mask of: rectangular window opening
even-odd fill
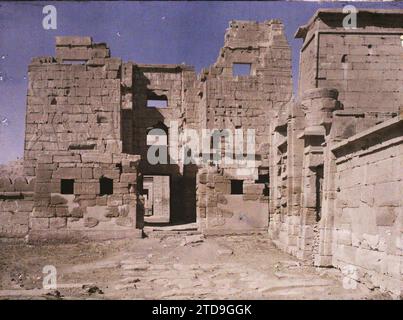
[[[233,63],[233,76],[250,76],[251,74],[251,64],[249,63]]]
[[[74,194],[74,179],[61,179],[61,194]]]
[[[168,106],[168,100],[166,96],[164,95],[160,96],[154,95],[150,96],[149,96],[147,100],[147,107],[150,108],[167,108]]]
[[[231,180],[231,194],[235,194],[238,195],[243,194],[243,180]]]
[[[103,177],[99,179],[100,185],[100,195],[109,195],[113,194],[113,179]]]

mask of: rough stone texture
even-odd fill
[[[400,296],[403,285],[401,267],[403,263],[402,250],[402,242],[403,218],[402,205],[403,173],[401,169],[403,162],[403,140],[401,134],[403,130],[403,120],[401,115],[332,146],[332,150],[336,156],[336,171],[335,176],[336,192],[333,216],[333,265],[342,269],[353,268],[352,276],[357,275],[359,281],[367,283],[372,287],[376,287],[391,292],[396,296]],[[378,141],[378,136],[382,136],[382,141]]]
[[[287,103],[291,98],[292,92],[291,69],[291,51],[284,34],[282,23],[276,20],[271,20],[261,23],[241,21],[232,21],[225,35],[225,43],[215,64],[202,73],[205,91],[199,104],[201,126],[213,130],[232,129],[255,130],[255,166],[245,173],[236,169],[243,168],[240,164],[223,164],[216,170],[210,168],[199,170],[197,189],[198,223],[205,232],[241,232],[264,229],[268,222],[268,197],[263,194],[264,184],[257,181],[260,174],[268,173],[269,161],[269,133],[272,119]],[[244,186],[244,195],[228,195],[234,202],[227,205],[217,204],[217,196],[230,194],[230,184],[232,179],[242,179]],[[233,76],[233,63],[249,63],[251,68],[250,75],[244,76]],[[224,145],[229,142],[224,138],[218,148],[220,153],[224,155]],[[245,155],[249,152],[247,144],[244,140],[244,145],[238,146]],[[239,199],[243,205],[237,205]]]
[[[35,187],[35,206],[32,216],[32,229],[46,233],[52,229],[61,230],[73,230],[65,235],[74,237],[74,232],[96,227],[86,208],[107,207],[118,214],[106,214],[104,223],[95,225],[103,230],[119,228],[127,230],[136,227],[141,229],[142,217],[136,216],[137,196],[136,192],[138,156],[122,153],[122,124],[121,117],[122,109],[132,108],[122,102],[126,94],[126,88],[131,86],[131,81],[127,79],[126,65],[119,59],[110,57],[109,50],[106,45],[93,43],[90,37],[56,37],[56,57],[44,59],[34,58],[29,68],[29,84],[28,91],[24,163],[26,176],[36,176],[37,180]],[[119,217],[119,206],[129,205],[130,225],[117,224],[114,218]],[[101,194],[101,178],[113,179],[113,194]],[[74,179],[73,195],[62,195],[62,179]],[[48,218],[49,224],[38,223],[34,220]],[[35,241],[33,232],[29,238]],[[80,64],[72,64],[72,60]]]
[[[29,216],[33,209],[34,205],[33,195],[34,196],[33,190],[34,181],[28,182],[25,178],[21,177],[14,178],[12,179],[6,176],[2,176],[0,179],[0,238],[7,239],[22,240],[27,236],[29,228]]]
[[[317,12],[307,25],[300,27],[296,34],[296,38],[303,38],[304,42],[301,52],[299,91],[300,96],[308,89],[322,87],[336,88],[345,110],[358,110],[366,112],[371,121],[367,121],[367,127],[394,115],[401,106],[402,96],[401,83],[403,75],[399,70],[403,68],[401,45],[401,10],[388,11],[360,10],[357,17],[358,25],[356,29],[345,29],[342,25],[344,14],[340,11],[329,9],[324,9]]]

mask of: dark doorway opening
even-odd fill
[[[316,221],[320,221],[321,217],[322,200],[323,190],[323,186],[324,170],[323,165],[316,167],[315,185],[316,199]]]
[[[267,172],[263,173],[259,173],[258,175],[258,179],[254,181],[256,182],[254,183],[264,184],[264,188],[262,194],[265,196],[269,196],[270,189],[269,182],[269,173]]]

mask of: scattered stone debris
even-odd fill
[[[183,239],[181,243],[181,246],[193,246],[201,244],[204,240],[204,236],[201,234],[197,235],[195,235],[185,236]]]
[[[104,293],[100,288],[95,285],[83,285],[82,288],[83,289],[90,295],[95,294],[104,294]]]
[[[57,290],[53,290],[45,294],[47,298],[48,297],[52,298],[61,299],[63,297],[59,291]]]

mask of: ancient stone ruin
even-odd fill
[[[215,63],[197,75],[192,66],[140,64],[112,57],[106,43],[93,43],[91,37],[56,37],[56,56],[33,58],[29,65],[23,177],[0,177],[0,236],[3,240],[18,239],[29,241],[78,241],[141,237],[144,223],[196,223],[200,231],[207,235],[267,232],[280,249],[320,267],[336,267],[351,279],[399,296],[402,292],[403,214],[402,210],[403,124],[402,117],[403,95],[403,10],[363,10],[358,13],[358,28],[346,30],[342,25],[344,14],[339,9],[318,10],[307,24],[298,29],[295,36],[302,39],[297,97],[293,97],[290,47],[285,37],[283,24],[278,19],[261,22],[231,21]],[[191,129],[196,132],[205,148],[189,147],[182,133]],[[151,162],[149,155],[151,148],[160,160],[168,153],[167,161]],[[254,149],[249,150],[248,130],[254,129]],[[241,155],[242,161],[213,161],[217,155],[231,160]],[[185,161],[188,154],[205,159],[199,162]],[[207,128],[212,135],[201,139]]]

